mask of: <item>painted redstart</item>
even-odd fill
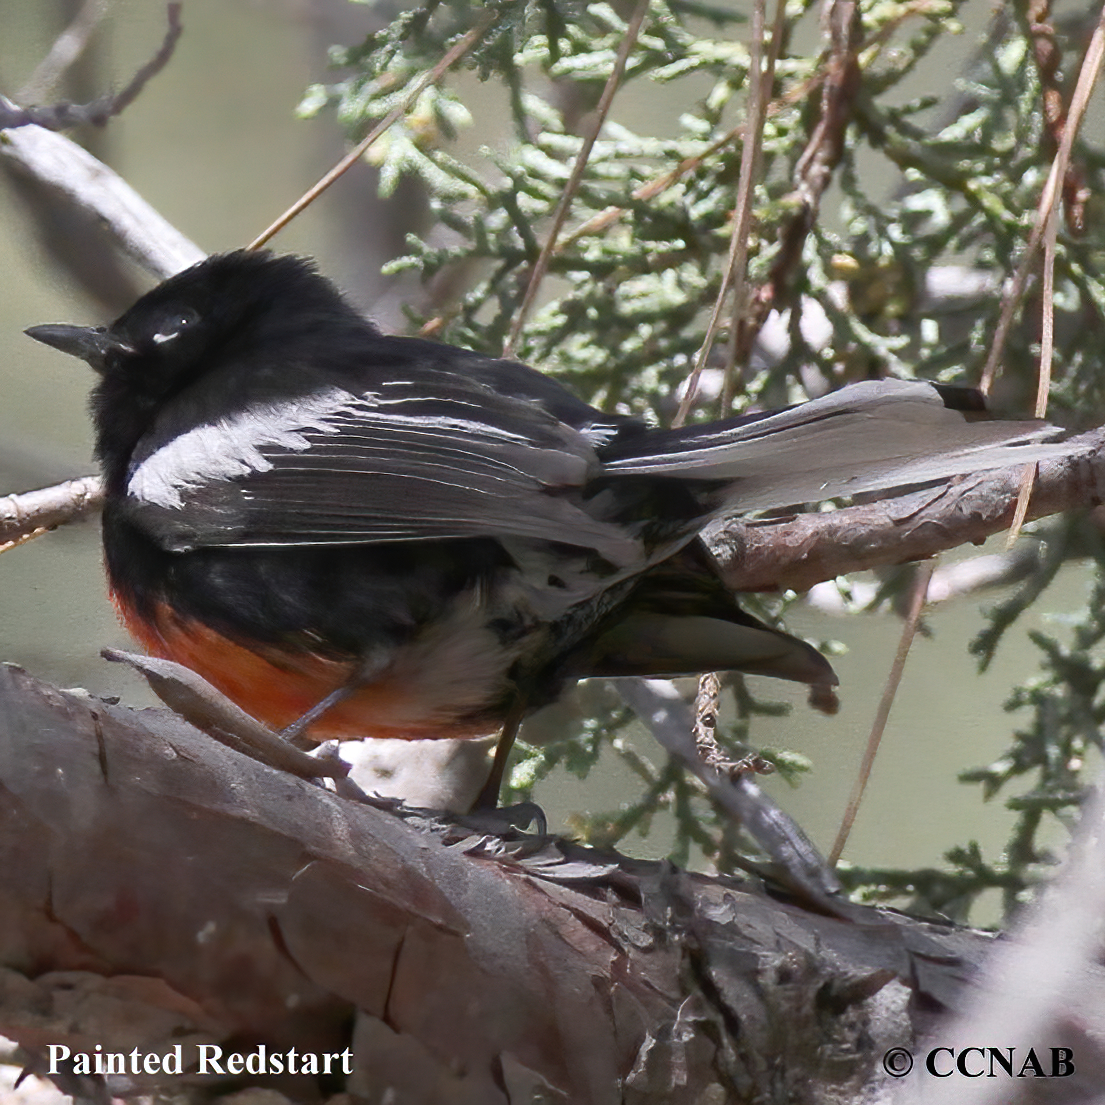
[[[552,701],[566,685],[586,676],[667,676],[733,669],[808,683],[830,698],[836,675],[816,649],[743,613],[698,534],[721,513],[782,507],[1033,460],[1049,427],[979,419],[976,393],[899,380],[860,383],[797,407],[672,430],[652,428],[638,418],[602,413],[530,367],[427,341],[383,335],[304,259],[242,251],[212,257],[157,286],[108,327],[38,326],[28,335],[88,362],[101,376],[92,398],[97,453],[106,481],[102,539],[112,594],[127,628],[150,652],[191,667],[254,716],[277,728],[307,728],[311,737],[473,737],[487,734]]]

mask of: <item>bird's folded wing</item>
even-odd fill
[[[930,384],[887,381],[858,384],[789,410],[678,430],[630,433],[603,445],[534,402],[467,383],[453,373],[428,390],[425,381],[389,380],[359,395],[336,385],[321,387],[306,395],[245,404],[236,414],[151,435],[132,463],[125,510],[170,551],[214,545],[291,545],[409,541],[487,536],[557,542],[594,549],[612,565],[628,568],[648,557],[630,528],[583,491],[598,476],[607,488],[623,477],[655,476],[724,487],[725,509],[762,510],[948,477],[960,473],[1033,461],[1064,449],[1042,441],[1056,431],[1040,423],[980,420]]]
[[[570,492],[583,486],[598,470],[597,458],[586,438],[533,405],[516,399],[441,393],[432,396],[398,382],[360,396],[335,386],[293,399],[251,404],[235,415],[153,437],[132,462],[125,509],[132,519],[171,551],[215,545],[370,543],[499,535],[572,543],[597,549],[614,564],[626,564],[640,557],[638,544],[614,525],[597,520],[573,503]]]

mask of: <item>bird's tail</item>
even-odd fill
[[[985,416],[979,393],[920,382],[885,380],[854,384],[819,399],[779,411],[647,434],[611,444],[603,454],[604,468],[610,474],[667,476],[675,479],[727,481],[732,485],[725,498],[744,511],[765,510],[946,478],[959,474],[1033,462],[1066,453],[1064,445],[1048,442],[1060,432],[1043,422],[991,420]]]

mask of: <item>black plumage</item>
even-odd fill
[[[596,410],[532,368],[431,342],[383,335],[303,259],[237,251],[211,258],[156,287],[108,328],[36,327],[30,335],[87,360],[101,375],[91,402],[107,490],[103,537],[110,583],[129,625],[157,653],[189,663],[262,719],[287,725],[292,711],[343,687],[312,733],[445,736],[491,732],[510,712],[544,705],[572,680],[594,674],[676,675],[711,669],[736,669],[826,686],[837,681],[828,663],[812,648],[747,616],[724,587],[698,533],[720,512],[776,508],[1036,459],[1046,426],[978,420],[970,396],[922,383],[884,381],[861,384],[788,410],[669,431]],[[244,651],[293,682],[310,669],[300,689],[242,689],[246,676],[230,670]],[[230,642],[234,648],[204,661],[204,641]]]

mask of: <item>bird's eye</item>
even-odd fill
[[[161,344],[172,341],[178,337],[198,320],[198,313],[190,309],[172,311],[159,326],[157,331],[151,336],[154,343]]]

